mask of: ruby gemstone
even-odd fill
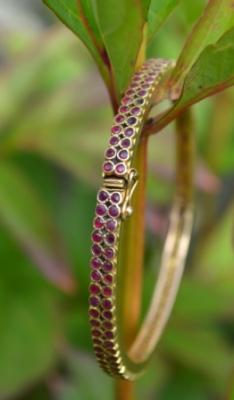
[[[141,111],[140,107],[136,107],[138,106],[134,107],[131,109],[131,114],[135,115],[139,115],[141,112]]]
[[[98,194],[98,200],[102,201],[100,202],[106,202],[104,201],[108,200],[109,196],[108,192],[104,190],[101,190]]]
[[[120,203],[121,199],[121,197],[120,193],[116,192],[115,192],[111,194],[111,202],[116,203],[116,204]]]
[[[101,331],[97,329],[93,329],[92,331],[92,335],[95,337],[100,337],[101,335]]]
[[[99,313],[98,310],[94,309],[91,308],[89,311],[89,315],[94,318],[98,318],[99,317]]]
[[[92,240],[97,243],[100,243],[102,239],[102,236],[99,231],[94,231],[92,235]]]
[[[120,212],[120,210],[118,206],[114,205],[110,206],[108,211],[110,216],[115,218],[119,216]],[[120,165],[119,163],[118,165]]]
[[[110,330],[114,327],[113,326],[112,323],[108,321],[104,321],[103,324],[103,328]]]
[[[94,221],[94,227],[99,229],[103,227],[104,223],[103,219],[99,217],[96,217]]]
[[[143,89],[139,91],[138,94],[139,96],[143,97],[147,95],[147,91]]]
[[[115,157],[116,153],[116,150],[113,148],[111,147],[107,149],[105,155],[106,157],[111,159],[111,158]]]
[[[111,297],[112,295],[112,289],[109,287],[104,287],[102,292],[105,297]]]
[[[89,300],[89,301],[92,306],[97,307],[98,306],[100,302],[99,298],[95,296],[91,296]]]
[[[119,112],[124,113],[128,112],[129,110],[129,108],[125,105],[121,106],[120,105]]]
[[[112,319],[113,315],[111,311],[105,311],[104,310],[103,315],[104,318],[109,320]]]
[[[122,100],[122,104],[127,105],[131,104],[132,102],[132,98],[127,96],[125,96]]]
[[[111,132],[114,134],[119,134],[121,131],[121,126],[117,125],[115,125],[111,128]]]
[[[112,233],[108,233],[105,238],[105,241],[107,245],[113,245],[115,242],[115,235]]]
[[[103,166],[103,171],[107,173],[111,173],[113,170],[114,166],[112,162],[108,161],[104,163]]]
[[[132,116],[133,117],[129,117],[127,120],[127,123],[130,125],[135,125],[137,122],[137,118],[136,118]]]
[[[107,210],[106,206],[102,204],[98,204],[96,208],[96,214],[99,216],[104,216],[106,214]]]
[[[98,285],[93,283],[93,284],[90,285],[89,290],[91,294],[96,295],[100,293],[100,287]]]
[[[118,163],[115,168],[115,172],[119,175],[123,175],[126,171],[126,166],[122,163]]]
[[[95,256],[100,256],[102,252],[102,248],[97,244],[94,244],[92,247],[92,251]]]
[[[113,249],[108,247],[108,248],[105,249],[104,252],[106,258],[108,259],[112,259],[114,256],[114,251]]]
[[[123,140],[122,138],[121,145],[123,148],[127,148],[131,147],[132,143],[131,139],[128,138],[124,138]]]
[[[117,225],[117,221],[113,219],[109,219],[108,221],[107,219],[106,225],[106,229],[110,231],[114,231],[116,229]]]
[[[113,339],[114,335],[113,332],[109,331],[106,331],[105,334],[106,338],[111,339]]]
[[[115,136],[115,135],[111,137],[109,142],[110,144],[115,146],[116,145],[118,144],[119,140],[118,136]]]
[[[127,150],[123,149],[122,151],[121,149],[118,153],[118,157],[120,160],[124,160],[128,159],[129,155],[129,152]]]
[[[125,136],[130,137],[134,135],[134,129],[131,127],[127,127],[129,128],[126,128],[124,132]]]
[[[123,115],[119,114],[117,116],[116,114],[115,120],[117,123],[121,123],[124,122],[125,118]]]
[[[93,258],[91,261],[91,266],[95,269],[97,269],[101,267],[102,265],[102,263],[100,259],[98,258]]]
[[[111,272],[113,268],[113,264],[109,261],[105,261],[103,264],[103,270],[107,272]],[[111,278],[112,278],[112,277],[110,274]],[[108,283],[110,283],[109,281]]]
[[[104,299],[102,303],[103,308],[108,309],[106,310],[111,310],[112,308],[112,302],[110,300],[106,299]]]
[[[103,279],[106,284],[108,284],[108,285],[113,283],[113,276],[109,274],[108,274],[106,275],[105,275]]]
[[[92,270],[91,277],[92,280],[97,282],[100,281],[102,276],[101,275],[98,271],[94,270],[93,272]]]

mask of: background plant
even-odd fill
[[[95,202],[95,192],[99,182],[99,170],[111,120],[111,111],[104,87],[91,60],[74,36],[56,27],[29,39],[27,35],[1,35],[2,62],[1,66],[0,177],[1,263],[0,398],[41,399],[112,399],[112,382],[98,368],[93,360],[87,320],[87,303],[88,269],[91,221]],[[137,385],[137,398],[187,399],[230,398],[233,378],[233,339],[234,335],[233,312],[233,253],[231,249],[234,150],[233,91],[230,89],[194,106],[198,150],[196,175],[197,197],[197,220],[185,277],[172,318],[150,368]],[[204,1],[199,1],[192,7],[185,1],[143,2],[133,7],[131,1],[107,2],[98,1],[64,2],[55,0],[46,2],[56,13],[85,43],[95,60],[109,93],[114,110],[136,66],[147,56],[173,57],[178,60],[176,68],[164,83],[162,91],[169,92],[175,102],[172,107],[161,113],[146,125],[145,135],[158,130],[176,117],[186,106],[232,85],[234,77],[233,12],[232,1],[210,1],[204,11]],[[146,278],[143,302],[146,307],[163,240],[161,232],[165,225],[173,188],[173,151],[171,126],[167,126],[164,132],[151,140],[150,157],[148,220],[146,263]],[[173,12],[163,28],[162,23]],[[197,21],[191,33],[191,25]]]

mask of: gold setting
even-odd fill
[[[103,242],[99,245],[102,253],[98,254],[100,248],[92,246],[93,257],[92,262],[92,271],[98,270],[98,274],[91,274],[92,285],[90,295],[90,322],[92,326],[92,337],[96,357],[101,367],[110,375],[125,379],[135,379],[137,375],[142,373],[151,355],[169,317],[171,311],[182,274],[190,240],[193,221],[192,194],[193,181],[192,176],[193,165],[192,158],[193,145],[191,132],[181,130],[180,116],[177,123],[177,166],[176,195],[170,218],[170,224],[163,252],[159,276],[149,310],[137,335],[130,347],[126,348],[121,330],[121,317],[118,305],[118,298],[121,294],[117,277],[119,259],[118,255],[121,230],[125,223],[126,218],[138,210],[132,208],[132,196],[140,178],[136,169],[132,166],[135,152],[139,143],[139,136],[144,120],[150,109],[151,99],[158,87],[159,82],[172,66],[173,62],[165,60],[149,60],[134,76],[132,82],[139,81],[142,75],[146,83],[142,82],[147,89],[138,88],[134,91],[131,87],[127,90],[120,108],[126,103],[130,103],[129,113],[126,106],[116,115],[111,137],[118,135],[120,146],[124,148],[124,132],[128,129],[132,129],[131,144],[128,149],[129,157],[125,162],[113,159],[111,163],[112,168],[110,172],[104,169],[103,176],[103,185],[99,192],[105,191],[108,198],[103,201],[99,197],[99,203],[96,209],[96,216],[105,222],[98,228],[103,236]],[[122,170],[115,170],[119,164],[123,164]],[[110,228],[105,228],[108,223]],[[106,213],[104,207],[108,209]],[[110,231],[111,235],[107,236]]]

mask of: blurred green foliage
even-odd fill
[[[112,382],[97,366],[92,353],[87,316],[87,293],[89,274],[89,254],[91,226],[96,194],[100,181],[101,162],[111,120],[111,111],[106,91],[92,61],[74,36],[66,31],[55,27],[31,39],[21,34],[1,35],[0,45],[5,51],[5,60],[0,66],[0,153],[1,157],[0,176],[0,267],[1,271],[0,292],[0,399],[42,400],[90,400],[114,398]],[[183,282],[172,317],[148,370],[137,384],[137,399],[183,400],[230,399],[234,383],[234,300],[233,237],[234,145],[233,90],[231,89],[195,106],[197,154],[196,183],[196,224]],[[145,278],[143,305],[144,310],[149,300],[163,242],[162,231],[166,224],[173,186],[173,127],[169,126],[151,141],[149,165],[149,201],[147,209],[147,236]],[[181,48],[185,35],[200,12],[204,2],[199,1],[191,7],[184,1],[168,21],[148,50],[152,55],[175,57]]]

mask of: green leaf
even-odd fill
[[[148,33],[147,42],[151,42],[163,23],[178,4],[180,0],[151,0],[147,18],[148,24]]]
[[[94,213],[96,198],[96,190],[92,189],[86,182],[80,182],[77,184],[74,180],[72,184],[64,197],[63,207],[60,208],[59,219],[61,227],[62,226],[65,233],[66,243],[72,258],[73,263],[76,268],[76,273],[79,278],[79,292],[80,296],[83,296],[84,306],[87,309],[87,302],[89,279],[89,269],[88,267],[90,259],[90,240],[92,229],[92,222]],[[82,339],[78,341],[87,341],[87,337]],[[78,238],[82,238],[82,240],[78,240]]]
[[[52,297],[52,293],[47,284],[41,279],[39,275],[25,259],[15,248],[14,244],[0,232],[0,242],[1,262],[0,271],[1,275],[0,288],[0,351],[1,355],[0,362],[0,399],[8,399],[20,396],[20,393],[26,390],[49,373],[56,363],[57,353],[56,345],[60,332],[58,316],[56,315],[54,298]]]
[[[107,72],[105,69],[105,65],[103,62],[102,56],[104,49],[101,41],[101,37],[94,16],[92,7],[90,1],[83,1],[77,2],[77,0],[69,0],[69,2],[64,0],[43,0],[46,5],[52,10],[65,25],[79,37],[88,49],[99,67],[101,73],[105,81],[107,80]]]
[[[178,98],[178,92],[180,92],[183,81],[185,77],[200,54],[207,46],[214,43],[227,31],[234,26],[234,9],[232,0],[210,0],[203,14],[196,24],[190,35],[188,36],[183,49],[179,57],[171,79],[171,85],[173,93],[172,98]]]
[[[9,398],[8,396],[17,393],[25,387],[29,382],[31,383],[46,373],[52,366],[55,360],[56,354],[54,343],[56,336],[54,321],[51,323],[51,316],[48,307],[47,298],[36,292],[32,294],[32,290],[30,296],[22,294],[22,297],[18,294],[12,293],[8,295],[3,292],[0,296],[0,311],[1,315],[0,320],[1,325],[0,338],[0,349],[1,353],[0,372],[0,395],[2,399]]]
[[[172,357],[183,364],[195,369],[220,384],[220,382],[225,383],[231,371],[233,363],[233,354],[219,335],[214,331],[213,327],[209,329],[200,329],[196,326],[193,328],[186,328],[184,323],[180,329],[177,324],[173,325],[172,323],[163,336],[161,345],[164,351]]]
[[[183,320],[190,321],[190,323],[196,323],[196,326],[203,326],[219,318],[220,318],[232,309],[232,304],[234,296],[232,292],[227,290],[225,292],[225,287],[222,288],[222,285],[216,282],[215,286],[213,283],[202,282],[204,279],[204,271],[207,271],[202,260],[199,256],[198,274],[200,271],[200,279],[192,279],[184,278],[180,289],[178,295],[173,315],[173,320]],[[217,278],[222,276],[221,275],[219,270],[219,276],[217,273]],[[216,263],[220,266],[223,263]],[[213,252],[217,255],[213,247]]]
[[[226,174],[228,175],[233,170],[234,156],[234,137],[233,133],[234,125],[233,104],[234,98],[234,94],[233,90],[226,90],[217,96],[211,104],[211,108],[212,118],[206,126],[207,133],[205,138],[206,142],[206,145],[204,154],[207,160],[208,165],[212,168],[213,171],[224,176]],[[222,135],[219,133],[222,132]]]
[[[100,153],[99,148],[104,145],[104,140],[99,141],[99,146],[95,149],[92,145],[92,138],[95,142],[97,133],[90,135],[88,131],[84,141],[82,135],[77,135],[74,129],[65,131],[65,129],[57,133],[53,132],[46,137],[46,135],[41,136],[40,140],[34,141],[34,146],[30,150],[30,152],[35,152],[59,165],[59,166],[64,168],[75,176],[87,182],[93,186],[96,186],[97,181],[100,176],[101,166]],[[90,145],[91,147],[90,152],[88,146]]]
[[[76,353],[74,352],[73,354],[69,354],[68,361],[68,367],[71,372],[72,378],[69,384],[60,387],[61,389],[59,396],[59,400],[87,400],[108,399],[112,399],[112,383],[110,378],[103,372],[95,361],[91,358],[89,354],[80,352]]]
[[[36,265],[38,266],[45,276],[64,290],[69,291],[74,290],[74,284],[71,272],[65,257],[60,236],[50,217],[46,208],[42,203],[37,193],[23,174],[14,166],[9,163],[2,162],[0,166],[0,221],[9,231]]]
[[[210,387],[212,391],[214,385],[206,379],[202,379],[201,374],[197,373],[192,369],[185,366],[176,364],[176,366],[172,367],[173,373],[170,373],[166,383],[160,392],[160,397],[164,400],[207,400],[208,396],[208,388]]]
[[[180,105],[183,105],[196,102],[201,99],[216,92],[224,89],[234,84],[234,29],[232,29],[223,35],[217,43],[208,46],[201,54],[199,58],[189,73],[186,79],[183,92],[182,97],[179,101]]]
[[[0,309],[1,315],[0,319],[1,323],[0,340],[1,361],[0,366],[0,397],[4,398],[17,392],[29,383],[35,380],[52,367],[56,354],[54,344],[55,336],[55,327],[51,327],[50,316],[46,299],[36,293],[28,298],[27,300],[14,295],[8,298],[5,293],[0,295]]]
[[[143,39],[143,33],[145,21],[145,9],[140,0],[119,0],[118,3],[114,0],[109,0],[107,3],[102,0],[96,0],[94,3],[96,7],[96,13],[99,26],[103,39],[112,67],[114,79],[114,83],[118,97],[122,94],[127,85],[135,67],[139,50]]]
[[[188,74],[185,80],[182,95],[172,108],[164,114],[156,123],[156,129],[160,129],[174,119],[186,108],[191,105],[196,103],[205,98],[234,85],[234,28],[233,28],[222,36],[219,41],[214,44],[207,46],[200,55],[198,59]]]
[[[12,154],[23,152],[38,153],[43,157],[49,159],[78,177],[82,179],[96,184],[100,173],[96,165],[101,166],[104,146],[108,139],[108,133],[112,115],[106,104],[106,94],[103,85],[82,51],[82,46],[76,43],[76,38],[63,30],[55,33],[40,49],[28,68],[28,57],[24,57],[12,67],[8,74],[0,82],[0,90],[2,95],[0,129],[0,155],[5,158]],[[83,93],[82,98],[78,93]]]
[[[87,69],[87,63],[80,63],[80,58],[84,58],[81,46],[77,45],[77,40],[69,32],[62,29],[56,31],[45,37],[41,36],[35,40],[17,57],[10,58],[9,67],[0,73],[0,90],[1,94],[0,103],[1,114],[0,127],[0,136],[1,142],[6,136],[10,135],[15,126],[22,122],[22,118],[25,114],[30,115],[28,111],[35,102],[31,100],[37,98],[36,102],[48,100],[51,91],[64,86],[69,80],[83,74]]]
[[[94,57],[94,58],[98,57],[97,51],[93,43],[87,30],[84,26],[80,16],[78,13],[77,0],[70,0],[67,2],[64,0],[43,0],[46,5],[60,18],[62,22],[78,36],[83,42],[87,47],[91,53]]]
[[[202,247],[198,269],[199,274],[206,273],[211,279],[219,280],[219,284],[223,285],[226,280],[226,289],[230,284],[230,287],[234,288],[233,254],[233,205],[231,205],[224,216],[219,223],[215,227],[211,233],[206,240],[206,246]],[[222,277],[222,280],[219,279]]]
[[[18,126],[15,132],[5,141],[5,145],[2,149],[4,153],[14,153],[22,151],[32,153],[36,153],[65,169],[77,177],[95,186],[100,176],[101,166],[103,154],[103,149],[107,140],[107,135],[103,136],[103,132],[108,132],[108,126],[103,124],[106,119],[106,114],[105,109],[101,112],[96,110],[96,114],[93,114],[93,118],[88,122],[85,113],[83,113],[84,122],[80,114],[74,115],[66,96],[52,96],[50,103],[49,101],[50,116],[46,120],[40,119],[43,110],[46,110],[45,103],[42,109],[32,110],[30,116]],[[67,118],[74,118],[74,122],[70,126],[70,121],[64,120],[64,113],[68,110]]]
[[[83,17],[83,22],[85,19],[86,24],[92,29],[92,33],[94,34],[94,40],[97,41],[99,47],[103,47],[102,38],[99,29],[96,19],[95,13],[95,9],[93,5],[93,1],[91,0],[77,0],[76,2],[78,5],[78,11],[81,16],[82,13]]]

